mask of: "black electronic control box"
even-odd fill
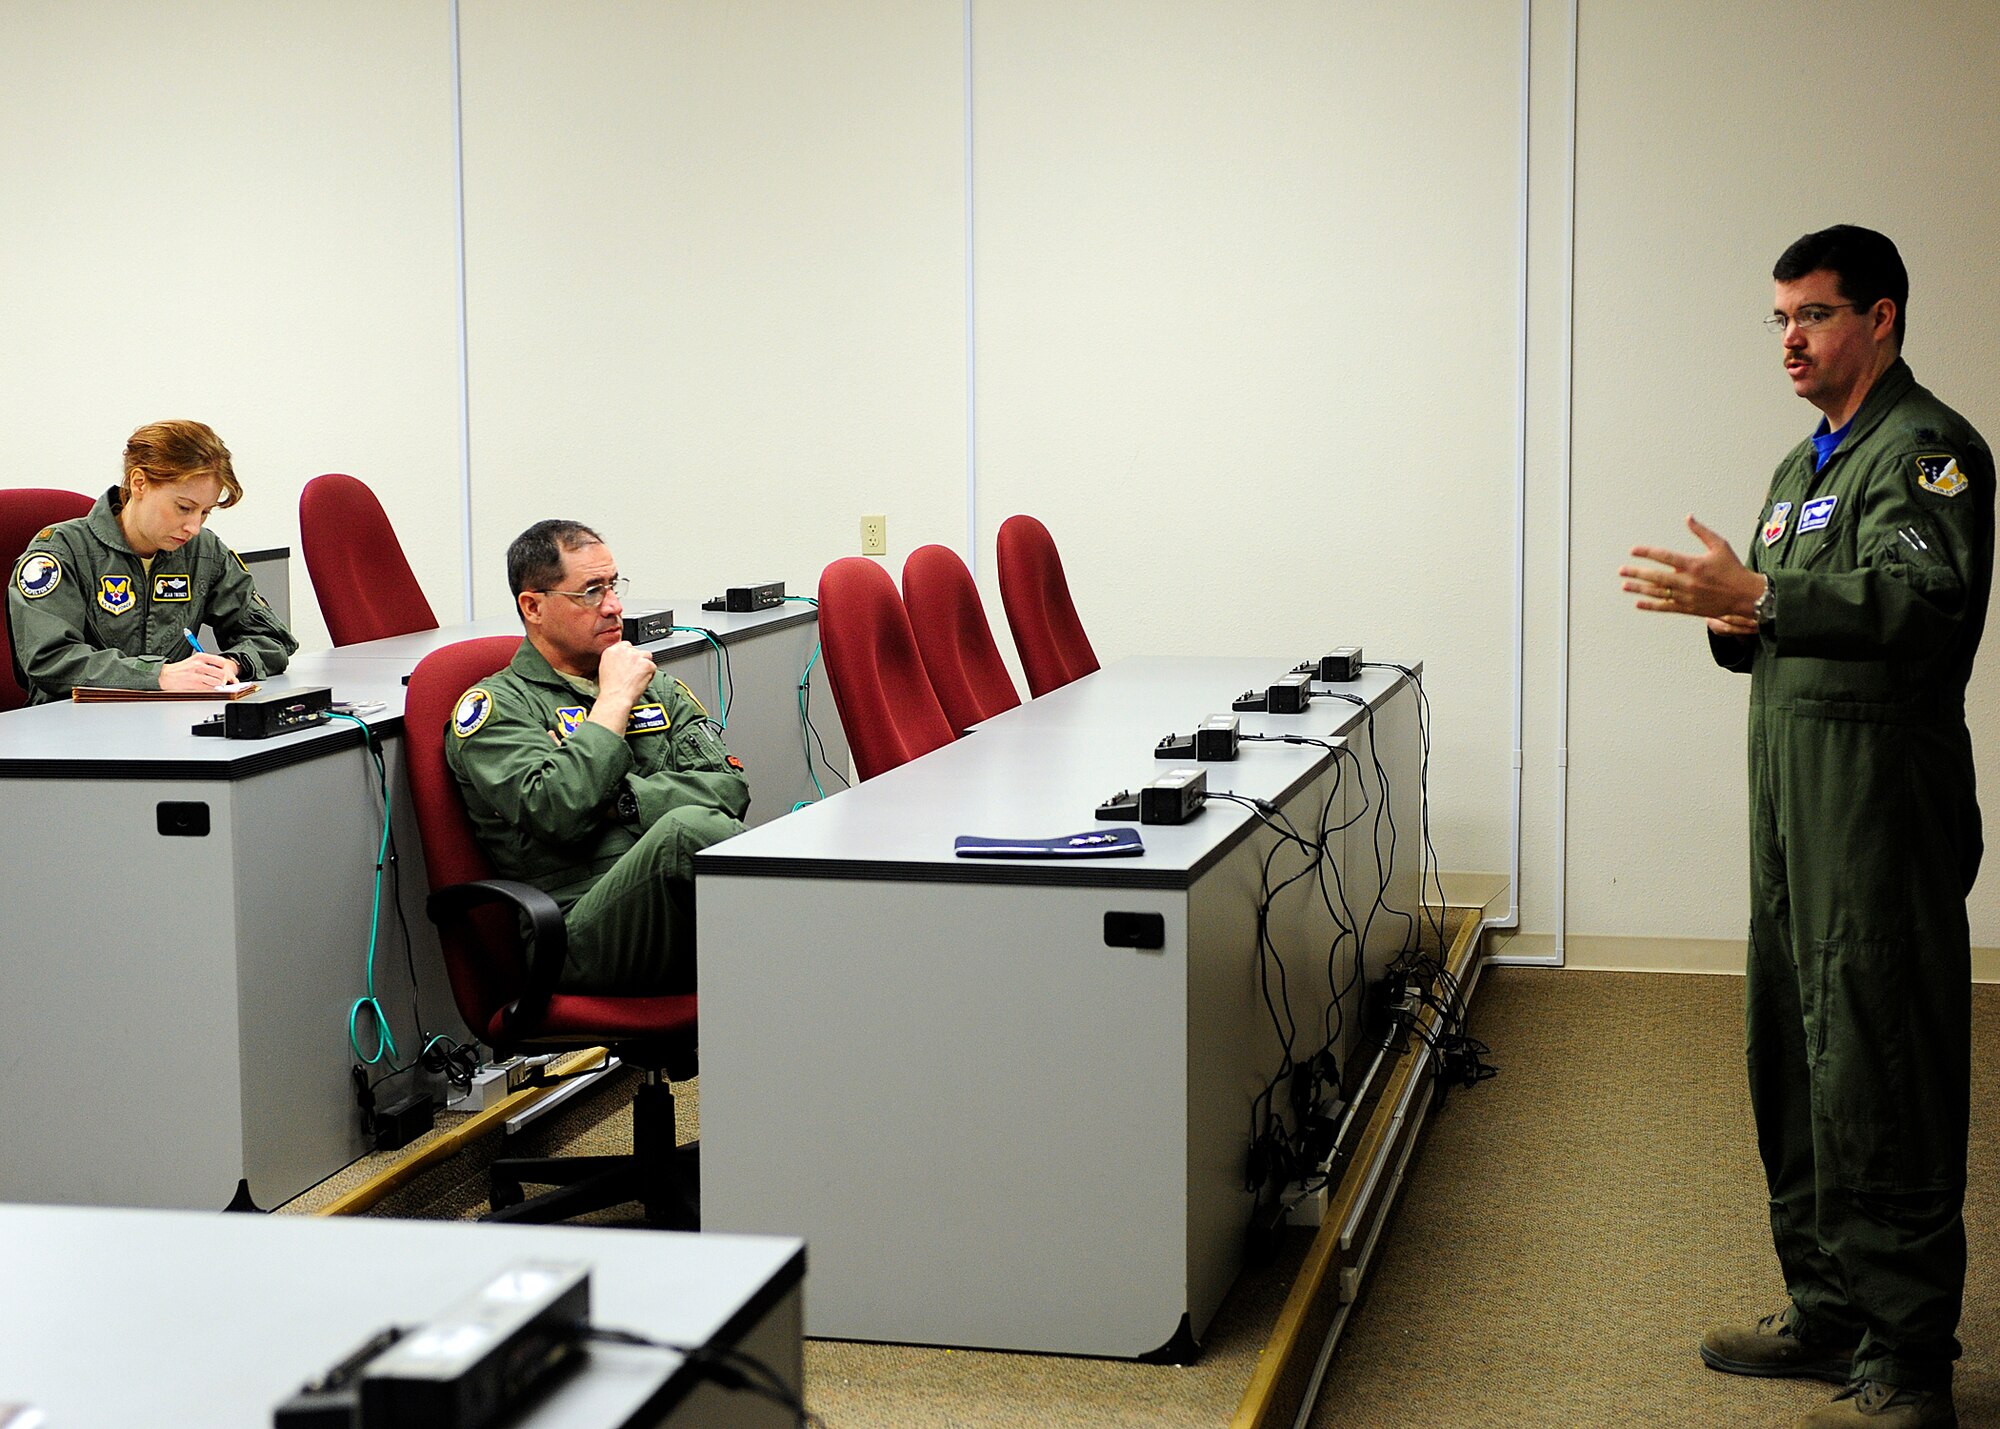
[[[1267,711],[1272,714],[1302,713],[1309,705],[1312,697],[1310,674],[1295,672],[1280,679],[1269,687],[1267,693]]]
[[[665,640],[672,634],[674,623],[674,612],[670,609],[638,615],[626,614],[622,619],[623,639],[634,644],[654,643]]]
[[[261,691],[230,701],[219,715],[193,728],[196,733],[209,734],[219,732],[223,738],[249,740],[267,738],[327,723],[332,702],[330,686],[310,686],[276,691]]]
[[[1338,647],[1320,658],[1317,663],[1316,678],[1322,683],[1349,682],[1359,678],[1362,664],[1362,647]]]
[[[724,610],[738,613],[760,611],[782,605],[786,599],[785,582],[779,581],[754,585],[729,587],[723,596],[711,598],[703,604],[703,610]]]
[[[1172,770],[1143,785],[1139,791],[1139,822],[1143,825],[1165,825],[1186,823],[1201,811],[1206,799],[1206,771],[1191,768]]]
[[[524,1403],[552,1373],[580,1364],[580,1340],[590,1321],[589,1266],[583,1263],[525,1261],[509,1267],[481,1291],[447,1310],[439,1319],[400,1338],[361,1370],[359,1392],[360,1423],[371,1429],[483,1429],[504,1419],[514,1423]]]
[[[1226,761],[1236,759],[1239,753],[1240,721],[1235,715],[1216,714],[1206,718],[1196,730],[1194,736],[1194,756],[1200,762]]]

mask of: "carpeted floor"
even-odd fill
[[[1782,1304],[1743,1083],[1740,978],[1500,969],[1484,974],[1470,1022],[1502,1070],[1498,1079],[1453,1094],[1431,1119],[1388,1236],[1344,1336],[1310,1423],[1322,1429],[1569,1429],[1573,1426],[1785,1426],[1832,1390],[1815,1384],[1749,1381],[1707,1372],[1693,1354],[1700,1330],[1714,1318],[1752,1318]],[[1229,1423],[1309,1238],[1299,1231],[1274,1264],[1245,1274],[1217,1317],[1200,1363],[1187,1367],[818,1341],[806,1344],[808,1399],[832,1429],[1014,1429],[1018,1426],[1221,1426]],[[1974,989],[1975,1105],[1968,1222],[1972,1259],[1957,1396],[1963,1425],[2000,1425],[2000,1216],[2000,987]],[[450,1217],[483,1210],[485,1149],[473,1149],[394,1194],[373,1213]],[[630,1081],[619,1081],[527,1139],[576,1153],[628,1144]],[[698,1087],[680,1087],[684,1138],[698,1125]],[[313,1193],[322,1203],[341,1187],[338,1181]]]
[[[1816,1383],[1746,1380],[1705,1370],[1694,1349],[1709,1321],[1756,1317],[1785,1303],[1770,1243],[1762,1175],[1754,1147],[1742,1058],[1741,978],[1489,969],[1470,1020],[1504,1071],[1469,1097],[1455,1095],[1433,1118],[1390,1238],[1346,1334],[1311,1424],[1329,1429],[1417,1426],[1784,1426],[1833,1391]],[[2000,1424],[2000,1181],[2000,987],[1974,988],[1974,1114],[1967,1218],[1971,1257],[1956,1398],[1964,1426]]]

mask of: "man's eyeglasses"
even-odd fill
[[[1831,319],[1837,312],[1848,309],[1865,312],[1870,305],[1848,303],[1835,305],[1808,304],[1789,315],[1776,310],[1762,322],[1772,334],[1783,334],[1792,324],[1803,331],[1809,331],[1819,327]]]
[[[561,595],[587,606],[602,606],[610,596],[623,597],[630,588],[629,578],[620,576],[607,581],[593,581],[578,591],[558,590],[543,587],[542,593]]]

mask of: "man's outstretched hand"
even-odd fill
[[[1725,540],[1691,515],[1686,526],[1705,549],[1693,556],[1658,547],[1634,546],[1630,555],[1653,565],[1629,565],[1619,568],[1623,591],[1640,597],[1635,603],[1639,610],[1704,617],[1711,632],[1720,635],[1756,635],[1755,606],[1764,589],[1764,577],[1748,570]]]

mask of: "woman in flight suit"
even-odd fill
[[[241,559],[204,525],[213,510],[234,505],[243,496],[227,449],[209,426],[193,421],[167,421],[141,427],[125,446],[122,483],[99,498],[88,515],[41,530],[16,563],[8,592],[8,613],[16,659],[34,704],[64,698],[78,685],[191,692],[281,673],[298,644],[258,594]],[[193,647],[187,632],[211,625],[220,649],[205,653]]]

